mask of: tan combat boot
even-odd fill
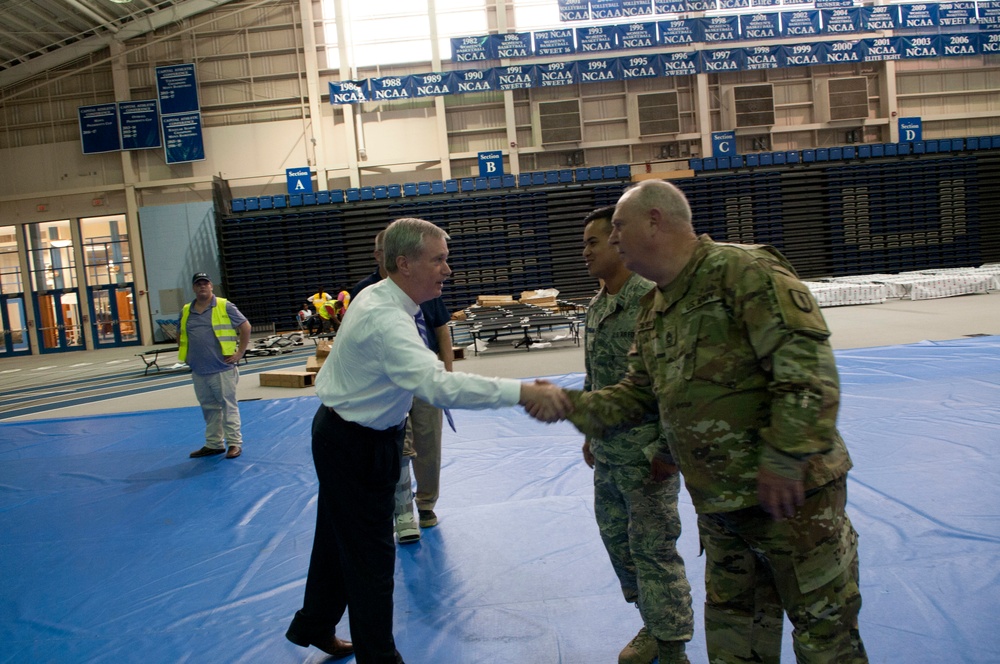
[[[619,664],[650,664],[656,659],[658,652],[657,640],[651,635],[645,625],[621,652],[618,661]]]

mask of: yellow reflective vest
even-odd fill
[[[238,335],[232,324],[226,309],[227,300],[216,296],[216,303],[212,310],[212,324],[216,337],[220,344],[222,356],[228,356],[235,354],[238,343]],[[190,311],[191,303],[187,303],[183,309],[179,327],[179,343],[178,362],[185,362],[188,345],[186,326]]]

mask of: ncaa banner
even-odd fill
[[[532,56],[531,32],[523,32],[521,33],[509,33],[494,35],[490,35],[489,44],[487,48],[487,52],[492,54],[494,59],[526,58]]]
[[[455,94],[458,88],[458,83],[459,77],[457,72],[433,72],[431,73],[410,75],[413,82],[413,97],[418,98]]]
[[[542,31],[533,33],[534,43],[534,51],[537,56],[551,56],[571,54],[576,52],[574,43],[573,30],[568,28],[566,29],[555,29],[546,31]]]
[[[902,36],[904,56],[905,59],[914,59],[933,58],[940,57],[941,53],[940,41],[938,35],[929,35],[931,36],[910,37]]]
[[[979,54],[978,48],[978,39],[979,35],[973,34],[961,34],[959,35],[939,35],[939,41],[942,57],[949,57],[972,56]]]
[[[734,15],[728,16],[720,16],[706,17],[695,19],[698,23],[697,39],[702,42],[711,43],[734,41],[739,40],[739,23],[738,16]]]
[[[577,62],[558,62],[535,66],[536,81],[539,87],[555,87],[569,85],[573,85],[578,82],[577,75]]]
[[[821,10],[822,29],[825,34],[843,34],[861,32],[861,13],[860,8],[851,8],[847,9],[839,8],[837,9],[825,9]]]
[[[938,25],[944,28],[967,26],[972,25],[976,23],[976,7],[974,2],[952,2],[938,4]]]
[[[451,78],[450,82],[454,84],[454,88],[451,94],[462,94],[491,91],[496,89],[490,77],[489,73],[492,69],[487,70],[465,70],[449,72]]]
[[[778,13],[757,13],[755,14],[744,14],[739,16],[740,30],[744,40],[752,40],[776,38],[780,36],[780,26],[778,17]]]
[[[618,45],[620,49],[631,49],[650,48],[657,45],[657,31],[655,22],[646,22],[618,26],[619,30],[618,39]]]
[[[472,62],[489,60],[488,47],[490,36],[472,36],[468,37],[451,38],[452,61],[457,62]]]
[[[750,0],[718,0],[719,10],[729,10],[746,9],[750,8]]]
[[[622,80],[622,75],[620,63],[618,58],[606,58],[582,61],[578,62],[578,74],[580,83],[589,83]]]
[[[369,101],[379,101],[411,98],[413,95],[414,85],[412,76],[400,76],[396,77],[388,77],[368,79],[369,95]]]
[[[594,52],[609,51],[617,49],[617,39],[618,33],[617,26],[596,26],[584,28],[576,28],[577,49],[579,53],[587,53]]]
[[[653,4],[654,14],[679,14],[687,11],[686,3],[682,0],[653,0]]]
[[[510,90],[536,87],[535,78],[535,65],[515,65],[517,66],[499,67],[493,68],[489,70],[489,78],[495,89],[502,90]]]
[[[619,18],[624,16],[622,4],[621,0],[590,0],[590,10],[591,20],[595,20]]]
[[[900,28],[907,29],[937,27],[938,13],[938,4],[918,4],[916,5],[899,5],[900,11]]]
[[[991,1],[977,3],[977,13],[978,17],[977,22],[981,25],[980,30],[993,30],[1000,27],[1000,2]]]
[[[803,10],[801,11],[794,11],[780,12],[780,16],[782,27],[782,36],[789,37],[814,36],[820,34],[819,13],[815,11]]]
[[[861,7],[861,17],[862,27],[863,31],[871,31],[892,30],[897,27],[898,19],[898,7],[895,5],[884,5],[882,6]]]
[[[659,57],[654,55],[648,56],[636,56],[619,58],[619,63],[621,67],[623,79],[652,78],[663,76],[663,69]]]
[[[903,42],[901,37],[881,37],[862,40],[862,46],[864,54],[864,61],[874,61],[897,60],[901,59],[903,55]]]
[[[584,21],[589,20],[589,0],[558,0],[559,18],[560,21]]]
[[[744,48],[744,56],[745,68],[748,70],[778,69],[786,66],[785,61],[785,54],[784,47],[780,46],[756,46],[752,47]]]
[[[732,49],[700,51],[699,71],[702,73],[715,73],[741,71],[744,67],[744,54],[743,49],[737,48]]]
[[[652,0],[620,0],[624,17],[635,17],[648,16],[653,14]]]
[[[368,101],[367,84],[367,80],[357,81],[345,80],[347,81],[329,82],[329,91],[330,103],[338,105],[360,103]]]
[[[659,55],[661,66],[665,76],[675,76],[694,75],[698,73],[698,52],[694,51],[664,53]]]
[[[821,64],[831,64],[854,63],[863,61],[863,49],[859,40],[850,40],[848,41],[842,41],[828,42],[820,44],[822,56]]]
[[[790,67],[819,65],[824,54],[820,44],[794,44],[780,47],[784,50],[784,58],[786,66]]]
[[[698,19],[677,19],[679,20],[661,21],[657,23],[659,31],[659,41],[660,45],[681,45],[694,43],[699,25]]]
[[[978,35],[978,43],[977,48],[981,54],[1000,54],[1000,33],[989,33]]]
[[[685,12],[690,13],[712,11],[716,10],[716,0],[684,0]]]

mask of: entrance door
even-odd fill
[[[84,349],[83,329],[81,325],[80,308],[76,291],[66,290],[51,290],[36,294],[36,318],[41,345],[40,352],[45,353]]]
[[[17,354],[26,354],[30,352],[30,345],[27,333],[27,320],[23,296],[19,294],[5,295],[0,294],[0,317],[3,327],[3,342],[0,346],[0,357],[5,357]]]
[[[96,347],[139,345],[139,340],[133,294],[134,289],[132,284],[115,284],[89,288],[94,343]]]

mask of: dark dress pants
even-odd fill
[[[317,633],[331,634],[348,606],[351,635],[358,664],[392,664],[397,661],[392,631],[395,546],[393,535],[394,491],[399,476],[404,427],[380,431],[346,421],[322,404],[314,417],[312,431],[312,452],[319,483],[316,527],[302,611],[303,616]]]

